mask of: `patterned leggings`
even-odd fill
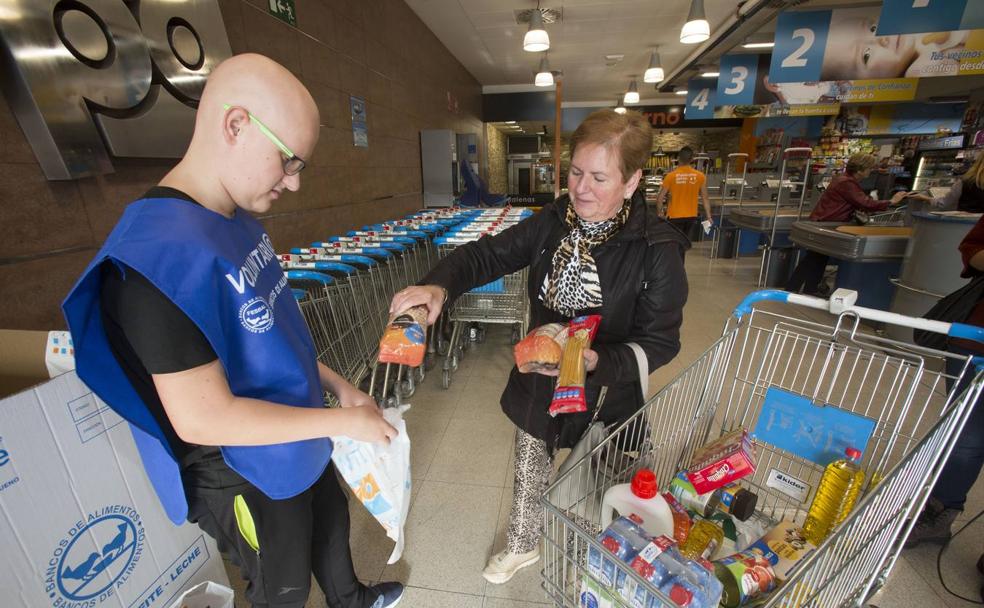
[[[543,513],[540,498],[548,486],[553,469],[553,455],[548,450],[544,441],[537,439],[517,428],[515,440],[515,469],[514,492],[505,548],[511,553],[518,554],[528,553],[537,547],[543,532]]]

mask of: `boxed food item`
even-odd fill
[[[379,363],[391,363],[415,367],[420,366],[423,362],[426,351],[426,333],[427,309],[423,305],[411,308],[392,319],[385,330],[380,342],[378,359]]]
[[[693,458],[687,476],[693,486],[699,494],[705,494],[753,473],[755,469],[755,458],[753,442],[744,428],[739,428],[698,449]]]

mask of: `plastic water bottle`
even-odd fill
[[[642,521],[641,527],[651,536],[666,536],[672,538],[674,534],[674,521],[672,511],[666,501],[659,493],[655,474],[650,469],[641,469],[635,475],[630,484],[618,484],[608,489],[603,496],[601,515],[601,525],[606,528],[613,520],[615,511],[624,516],[635,514]]]
[[[864,473],[860,468],[861,451],[849,446],[846,450],[846,458],[836,460],[827,465],[808,513],[803,529],[803,536],[815,545],[819,545],[827,537],[834,527],[848,516],[857,499],[864,481]]]

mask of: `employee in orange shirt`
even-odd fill
[[[664,176],[656,201],[658,214],[663,215],[663,204],[668,193],[670,197],[666,215],[670,222],[687,235],[698,220],[698,195],[700,196],[707,221],[713,223],[706,183],[706,175],[692,167],[693,151],[690,147],[685,146],[678,153],[678,167]]]

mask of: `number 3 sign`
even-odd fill
[[[820,80],[824,54],[831,20],[832,10],[803,12],[781,12],[777,20],[777,28],[769,75],[769,81],[774,83],[789,82],[815,82]]]

